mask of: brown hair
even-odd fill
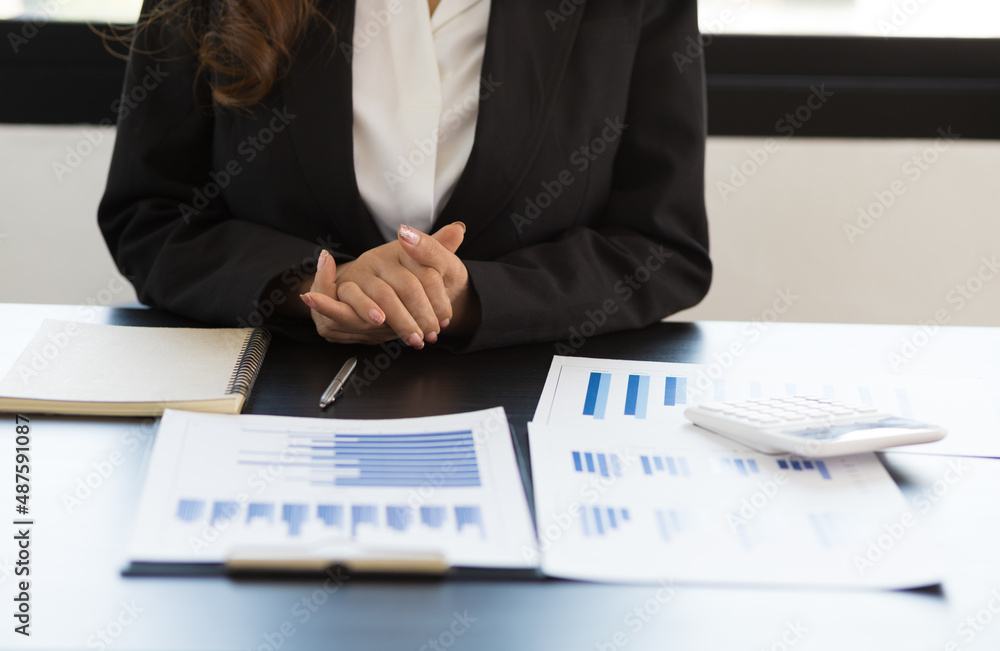
[[[199,63],[198,73],[210,73],[212,96],[216,104],[228,108],[243,108],[252,106],[264,99],[287,72],[293,58],[296,46],[313,20],[323,22],[333,30],[333,24],[316,8],[316,0],[218,0],[212,3],[202,0],[163,0],[156,4],[150,14],[142,16],[135,30],[136,34],[155,25],[168,26],[196,52]]]

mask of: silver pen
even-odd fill
[[[357,357],[352,357],[346,361],[329,385],[321,397],[319,404],[320,408],[325,408],[330,404],[342,393],[344,386],[357,364]]]

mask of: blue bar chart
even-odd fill
[[[312,434],[296,433],[289,435],[286,450],[240,449],[238,463],[242,465],[288,468],[304,472],[303,476],[310,484],[319,486],[328,485],[350,487],[408,487],[430,485],[441,487],[480,487],[480,477],[472,430],[459,431],[385,435]]]
[[[304,504],[285,504],[282,509],[282,521],[288,524],[288,533],[291,537],[300,535],[302,526],[307,517],[308,510],[308,506]]]
[[[343,504],[320,504],[313,506],[303,503],[278,504],[267,502],[252,502],[241,508],[238,502],[217,501],[213,503],[209,526],[216,526],[232,521],[242,521],[249,526],[276,526],[274,519],[280,507],[280,520],[288,536],[295,537],[302,535],[304,526],[311,522],[325,528],[343,529],[345,512],[350,514],[350,535],[357,538],[361,526],[377,529],[382,526],[392,531],[405,532],[412,529],[417,523],[428,530],[443,530],[446,524],[456,532],[473,529],[480,538],[487,537],[481,509],[478,505],[463,505],[451,507],[440,505],[413,507],[406,505],[388,504],[384,508],[373,504],[350,505],[346,510]],[[206,500],[180,499],[175,516],[184,523],[203,523],[206,513]],[[380,511],[384,511],[384,517],[380,518]]]
[[[583,414],[587,416],[592,416],[597,419],[604,419],[606,412],[611,379],[611,373],[591,372],[588,385],[583,410]]]
[[[640,460],[644,474],[650,476],[658,474],[665,474],[674,477],[690,477],[691,473],[688,461],[685,457],[668,455],[663,456],[655,455],[641,455]]]
[[[246,522],[249,524],[253,523],[255,518],[259,518],[269,523],[273,521],[274,509],[274,505],[269,503],[252,503],[248,506]]]
[[[188,522],[199,520],[202,516],[204,512],[204,508],[205,504],[203,500],[181,499],[178,504],[177,517],[183,521]]]
[[[583,534],[587,536],[604,536],[620,529],[630,522],[631,518],[629,509],[625,508],[589,506],[581,508],[580,518]]]
[[[795,472],[816,471],[824,480],[831,480],[832,478],[826,463],[822,460],[796,459],[778,459],[777,463],[779,468],[783,470],[791,470]]]
[[[624,415],[631,415],[644,420],[646,416],[650,379],[648,375],[639,375],[629,374]]]
[[[599,453],[572,451],[573,466],[576,472],[595,474],[599,474],[604,477],[617,476],[621,476],[623,464],[619,455],[612,453]]]
[[[687,401],[687,377],[678,377],[668,376],[665,378],[664,399],[664,406],[672,406],[685,405]]]
[[[719,460],[718,468],[721,472],[734,473],[743,476],[749,476],[753,474],[760,474],[759,466],[756,460],[751,458],[728,457],[724,457]]]
[[[693,523],[693,518],[689,513],[675,509],[655,509],[654,514],[656,520],[657,528],[660,537],[663,542],[671,542],[675,541],[677,537],[687,530],[691,530]]]

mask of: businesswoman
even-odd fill
[[[694,0],[147,0],[132,47],[119,117],[118,136],[98,221],[113,257],[144,303],[212,323],[232,326],[262,323],[290,331],[303,328],[332,342],[377,343],[397,337],[418,350],[429,342],[462,351],[641,327],[700,301],[711,278],[703,194],[704,90]]]

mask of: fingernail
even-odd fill
[[[420,238],[418,233],[406,225],[400,225],[399,230],[399,236],[404,240],[412,245],[418,245],[420,241]]]
[[[373,308],[369,313],[370,320],[376,325],[380,325],[384,322],[385,316],[378,310]]]
[[[312,309],[317,309],[317,305],[315,301],[307,294],[301,294],[300,297],[304,303]]]
[[[450,319],[445,319],[439,323],[442,329],[447,328],[450,323]]]
[[[457,221],[455,222],[453,222],[453,224],[457,224],[463,227],[463,232],[467,232],[467,226],[463,223],[465,222]]]
[[[430,332],[427,336],[426,334],[425,340],[430,343],[436,343],[438,339],[438,335],[437,332]]]
[[[326,266],[327,260],[329,256],[328,252],[324,248],[320,254],[317,263],[317,268],[322,269]]]
[[[424,342],[422,338],[416,333],[412,333],[407,339],[407,343],[413,348],[419,350],[424,347]]]

